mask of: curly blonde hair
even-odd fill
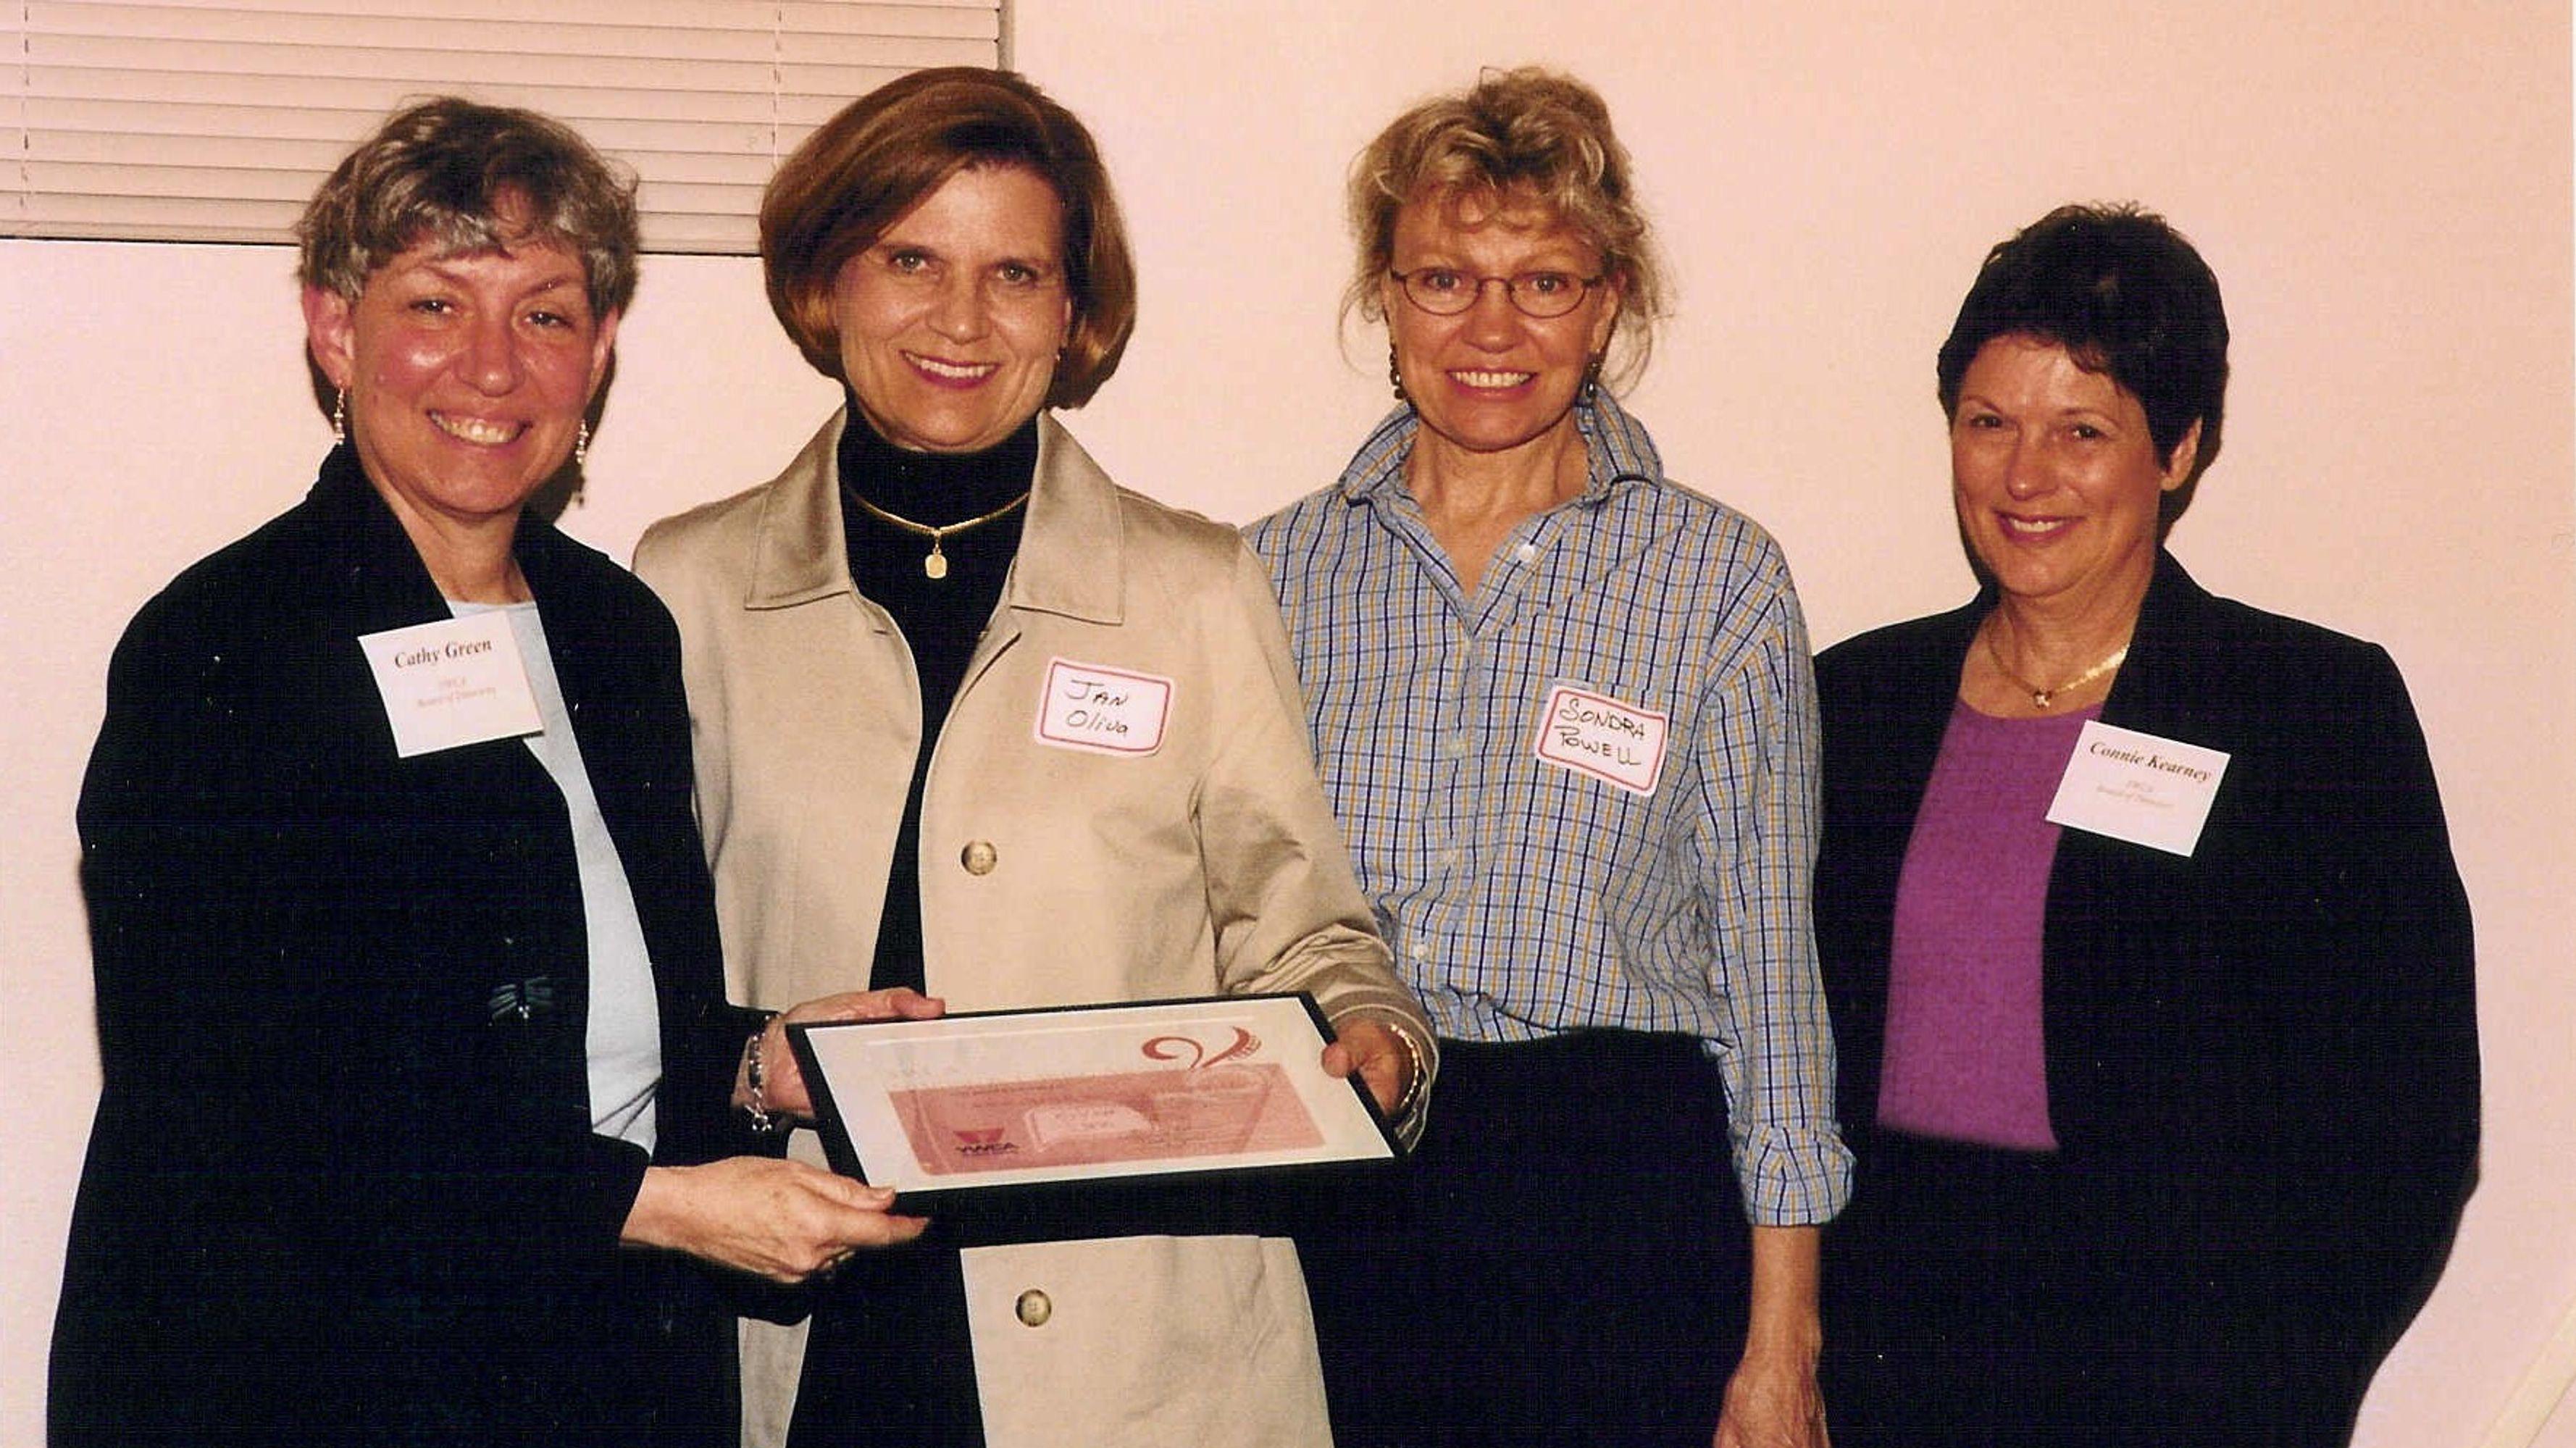
[[[1355,158],[1347,187],[1347,209],[1358,246],[1356,266],[1343,295],[1343,313],[1383,321],[1381,283],[1391,269],[1396,222],[1407,205],[1465,203],[1469,213],[1507,211],[1534,205],[1576,230],[1601,256],[1604,274],[1624,279],[1624,294],[1603,376],[1622,388],[1642,373],[1651,354],[1654,328],[1665,311],[1667,286],[1634,186],[1630,156],[1614,133],[1606,105],[1595,90],[1570,75],[1537,67],[1485,71],[1467,91],[1427,99],[1396,118]]]

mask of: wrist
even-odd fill
[[[1811,1369],[1820,1357],[1822,1345],[1821,1325],[1816,1313],[1785,1314],[1788,1320],[1765,1320],[1759,1317],[1749,1324],[1743,1354],[1745,1363],[1771,1366],[1791,1366]]]
[[[1393,1040],[1402,1058],[1401,1075],[1396,1102],[1384,1113],[1390,1125],[1401,1126],[1419,1114],[1428,1095],[1434,1073],[1433,1060],[1422,1041],[1417,1040],[1412,1024],[1396,1013],[1377,1006],[1358,1006],[1333,1020],[1337,1035],[1346,1022],[1365,1021],[1378,1027]]]
[[[773,1135],[787,1130],[791,1124],[782,1113],[771,1112],[766,1096],[767,1078],[764,1047],[774,1015],[752,1033],[745,1045],[742,1060],[739,1103],[754,1130],[764,1135]]]
[[[1821,1338],[1816,1337],[1799,1340],[1765,1340],[1748,1337],[1742,1357],[1743,1364],[1757,1369],[1812,1372],[1821,1357]]]
[[[659,1247],[671,1245],[674,1195],[679,1190],[681,1168],[654,1166],[646,1168],[620,1233],[620,1240],[628,1244]]]

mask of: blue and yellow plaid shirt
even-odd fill
[[[1604,394],[1575,412],[1590,458],[1581,496],[1524,521],[1495,553],[1473,598],[1466,596],[1402,478],[1419,421],[1403,407],[1380,424],[1338,482],[1247,530],[1274,575],[1307,694],[1319,770],[1390,949],[1444,1037],[1517,1042],[1583,1026],[1681,1032],[1702,1036],[1721,1067],[1729,1103],[1733,1156],[1749,1220],[1763,1226],[1829,1220],[1848,1197],[1850,1165],[1833,1117],[1834,1058],[1810,920],[1810,877],[1817,838],[1817,720],[1805,627],[1782,552],[1749,518],[1667,481],[1647,432]],[[1602,698],[1633,722],[1663,716],[1660,746],[1634,749],[1625,770],[1592,768],[1543,715],[1561,685]]]

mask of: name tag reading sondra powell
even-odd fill
[[[1669,724],[1668,715],[1562,683],[1552,688],[1543,707],[1534,753],[1541,760],[1641,795],[1654,793],[1666,752]]]
[[[1057,658],[1048,662],[1034,734],[1040,744],[1131,757],[1149,756],[1159,750],[1169,716],[1175,686],[1170,679]]]
[[[2192,854],[2231,756],[2223,752],[2089,720],[2085,726],[2045,819],[2055,823],[2184,856]]]
[[[542,731],[542,721],[507,610],[495,609],[458,618],[364,635],[358,639],[378,686],[401,758],[492,740],[528,736]]]

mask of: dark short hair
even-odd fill
[[[1406,205],[1466,199],[1483,209],[1530,203],[1552,214],[1598,251],[1605,274],[1624,278],[1625,288],[1614,336],[1624,355],[1609,370],[1624,381],[1643,371],[1665,303],[1665,283],[1633,180],[1630,156],[1613,130],[1606,103],[1594,89],[1570,75],[1537,67],[1487,70],[1465,91],[1431,97],[1400,114],[1354,159],[1345,202],[1357,243],[1356,264],[1344,294],[1344,309],[1375,321],[1380,315],[1380,284],[1392,266],[1395,227]]]
[[[2192,479],[2208,467],[2218,453],[2223,417],[2229,335],[2217,279],[2193,246],[2160,216],[2131,204],[2061,206],[1989,252],[1937,357],[1938,394],[1945,416],[1955,417],[1963,376],[1986,343],[2011,334],[2031,337],[2063,347],[2082,367],[2102,373],[2139,400],[2159,459],[2166,462],[2196,421],[2200,428]]]
[[[310,200],[295,228],[300,242],[299,277],[306,284],[355,301],[374,271],[411,248],[430,243],[449,256],[504,249],[534,241],[562,246],[582,259],[589,303],[599,315],[624,311],[635,291],[640,244],[633,173],[608,161],[567,125],[532,111],[439,96],[398,110],[342,160]]]
[[[855,100],[814,132],[788,157],[767,187],[759,219],[766,288],[774,313],[812,366],[846,385],[831,302],[834,279],[849,260],[874,244],[894,222],[960,171],[980,166],[1023,166],[1048,184],[1062,205],[1063,261],[1074,318],[1046,400],[1051,407],[1079,407],[1113,373],[1133,328],[1136,304],[1134,269],[1120,213],[1095,141],[1077,117],[1016,73],[977,67],[944,67],[910,73]]]

